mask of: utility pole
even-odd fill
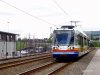
[[[20,58],[21,56],[21,38],[19,38],[20,48]]]
[[[29,51],[30,53],[31,45],[30,33],[29,32],[28,44],[28,48],[26,49],[28,49],[26,54],[28,54]]]
[[[51,34],[52,26],[51,28],[50,26],[50,36]]]

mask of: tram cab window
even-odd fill
[[[56,38],[55,41],[59,44],[64,44],[68,43],[68,33],[63,33],[59,34],[56,34]]]
[[[74,33],[71,34],[70,44],[74,44]]]

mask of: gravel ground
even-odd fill
[[[41,65],[41,64],[54,60],[51,58],[47,59],[46,59],[34,62],[22,65],[20,65],[16,67],[9,68],[5,70],[0,70],[0,75],[15,75],[27,70],[32,69],[30,68],[34,68]]]
[[[79,60],[70,65],[66,67],[65,68],[65,69],[53,75],[83,75],[84,71],[93,57],[95,53],[97,50],[94,50],[92,51],[83,57]],[[0,75],[15,75],[20,73],[21,72],[25,71],[26,70],[30,70],[28,69],[34,68],[41,65],[42,64],[53,60],[51,57],[50,59],[42,60],[30,63],[23,65],[22,65],[15,67],[9,68],[5,70],[0,70]],[[40,75],[43,74],[41,75],[46,75],[44,73],[40,73]],[[37,75],[35,73],[32,75]],[[51,68],[49,69],[53,69],[55,68]]]
[[[66,63],[57,63],[52,65],[45,67],[47,68],[42,69],[30,74],[31,75],[46,75],[51,72],[53,71],[51,70],[54,70],[58,68],[59,68],[65,64]]]
[[[40,54],[40,55],[25,56],[25,57],[16,58],[15,59],[13,58],[13,59],[7,59],[7,60],[6,59],[5,60],[0,60],[0,64],[2,64],[2,63],[8,63],[8,62],[12,62],[12,61],[19,61],[19,60],[23,60],[23,59],[31,59],[31,58],[35,58],[41,56],[41,57],[44,56],[44,54]],[[46,55],[46,54],[45,55]]]
[[[87,67],[89,63],[93,57],[97,50],[94,50],[92,51],[83,57],[79,60],[72,64],[64,68],[65,69],[55,74],[56,75],[83,75],[84,71]]]

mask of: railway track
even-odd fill
[[[55,62],[50,62],[46,63],[38,67],[34,68],[31,69],[21,73],[17,74],[18,75],[28,75],[34,72],[44,68],[45,67],[55,64]]]
[[[10,62],[6,63],[4,63],[0,64],[0,70],[9,68],[14,67],[20,65],[22,65],[33,62],[46,59],[51,58],[51,55],[50,54],[47,54],[43,55],[31,58],[24,59]]]
[[[72,63],[61,63],[53,62],[50,62],[46,63],[42,65],[35,68],[33,68],[31,69],[18,74],[16,75],[51,75],[55,74],[55,73],[60,71],[61,70],[65,68],[63,67],[65,67],[71,64]]]
[[[4,65],[6,66],[0,65],[1,69],[0,67],[1,72],[0,75],[8,75],[9,72],[9,75],[17,75],[15,74],[20,75],[55,75],[65,69],[65,67],[66,67],[72,63],[60,63],[54,62],[54,59],[53,62],[48,61],[53,59],[51,59],[51,56],[50,54],[47,54],[45,55],[34,57],[35,58],[31,61],[32,60],[26,60],[25,58],[26,62],[21,61],[21,64],[20,62],[16,62],[16,64],[14,63],[10,65],[9,63],[7,67],[6,65],[8,64]],[[30,63],[32,64],[27,66],[27,63],[30,64]],[[16,66],[19,65],[21,66]],[[50,57],[48,56],[50,55]],[[48,59],[49,57],[50,59]],[[23,67],[24,65],[24,69]],[[7,69],[8,68],[10,69]],[[11,71],[13,72],[10,72]]]
[[[29,58],[33,58],[35,56],[39,56],[47,54],[50,54],[50,52],[45,52],[47,53],[41,53],[35,54],[24,56],[15,57],[4,59],[0,59],[0,64],[4,63],[8,62],[6,63],[10,62],[23,59],[24,58],[25,59]]]
[[[49,63],[46,64],[46,62],[44,65],[36,67],[37,68],[32,68],[22,72],[23,73],[16,74],[19,75],[55,75],[60,72],[70,65],[74,63],[74,62],[63,63],[51,62]],[[83,56],[81,57],[77,60],[75,62],[80,60]],[[60,74],[58,74],[58,75],[59,75]]]
[[[48,73],[47,75],[53,75],[58,72],[62,70],[69,65],[73,63],[71,62],[69,63],[65,63],[60,67]]]

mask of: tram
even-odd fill
[[[52,42],[53,40],[52,48],[52,52],[51,50],[52,54],[52,57],[57,59],[64,58],[70,58],[68,59],[72,58],[75,59],[73,58],[77,58],[89,52],[89,43],[90,39],[89,38],[84,32],[80,30],[76,27],[74,26],[69,26],[71,25],[67,26],[63,26],[60,28],[58,28],[53,31],[53,38]]]

